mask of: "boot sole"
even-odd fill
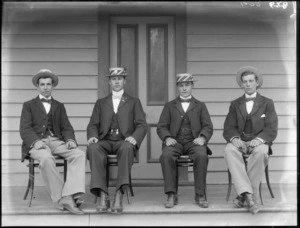
[[[178,205],[178,199],[177,197],[174,201],[174,205],[171,205],[167,203],[164,204],[165,208],[172,208],[176,205]]]

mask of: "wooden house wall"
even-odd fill
[[[296,135],[296,50],[294,24],[289,18],[276,17],[276,13],[266,18],[263,14],[257,15],[249,13],[250,9],[245,10],[228,8],[225,10],[220,8],[216,5],[213,9],[205,8],[195,2],[187,4],[187,71],[197,76],[197,81],[193,93],[195,97],[206,103],[211,116],[214,127],[214,133],[209,143],[213,153],[209,161],[207,183],[227,183],[227,167],[224,157],[225,140],[222,135],[225,118],[229,110],[230,101],[242,96],[243,90],[237,85],[235,75],[240,67],[248,65],[256,67],[261,70],[263,77],[263,85],[257,92],[274,100],[279,123],[278,135],[272,147],[273,153],[269,161],[269,171],[271,183],[296,183],[297,156]],[[189,178],[193,179],[192,169],[190,169]]]
[[[270,178],[272,183],[296,183],[296,65],[294,24],[287,19],[253,19],[240,14],[235,15],[233,11],[226,15],[210,12],[206,13],[196,3],[188,2],[186,26],[187,71],[194,74],[198,80],[195,85],[194,96],[206,103],[214,125],[214,134],[210,142],[210,146],[213,152],[209,162],[207,184],[220,184],[227,183],[227,167],[223,156],[225,144],[222,134],[224,121],[229,109],[230,101],[242,95],[243,91],[236,85],[235,74],[238,68],[245,65],[251,65],[259,68],[264,76],[264,85],[258,92],[273,99],[279,120],[279,127],[278,136],[273,145],[273,154],[270,158]],[[19,133],[20,116],[23,102],[31,99],[38,95],[31,82],[32,77],[37,71],[43,68],[48,68],[59,76],[59,85],[53,90],[53,97],[64,103],[71,122],[75,130],[77,140],[81,149],[86,150],[86,129],[93,106],[99,94],[98,70],[103,60],[99,59],[99,30],[96,4],[71,5],[66,6],[62,3],[58,3],[53,6],[49,4],[33,7],[26,5],[11,6],[5,9],[2,24],[2,70],[1,74],[2,90],[2,143],[1,147],[2,165],[2,185],[23,186],[27,185],[28,171],[25,163],[20,163],[21,151],[21,139]],[[90,182],[89,166],[87,161],[86,184]],[[42,185],[41,176],[36,174],[36,185]],[[192,170],[189,170],[189,180],[193,179]]]
[[[85,4],[74,4],[66,6],[62,3],[53,4],[49,3],[34,4],[26,3],[22,4],[18,3],[17,6],[11,5],[5,9],[3,18],[2,37],[2,73],[1,77],[2,87],[2,147],[2,185],[27,185],[28,174],[27,162],[21,163],[21,140],[19,130],[20,116],[23,102],[31,99],[37,96],[37,90],[32,84],[32,78],[35,73],[44,68],[49,69],[59,76],[59,84],[53,91],[52,96],[65,104],[67,113],[74,128],[77,141],[81,149],[86,150],[86,129],[94,104],[98,97],[98,67],[102,60],[98,58],[98,32],[97,6]],[[41,175],[36,175],[36,185],[43,185],[41,181]],[[85,182],[89,183],[88,174]]]

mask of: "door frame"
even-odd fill
[[[166,3],[156,3],[146,2],[138,7],[132,7],[132,4],[122,4],[114,5],[116,4],[99,5],[98,10],[98,76],[98,98],[103,98],[109,94],[109,89],[107,81],[104,75],[106,75],[110,66],[110,17],[121,16],[154,16],[158,17],[163,16],[174,16],[174,35],[175,45],[174,49],[175,57],[175,76],[177,74],[186,72],[187,68],[187,50],[186,43],[187,39],[186,32],[186,6],[184,2],[180,2],[176,3],[172,2]]]

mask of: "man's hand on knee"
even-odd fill
[[[131,136],[128,137],[124,140],[127,141],[135,146],[137,143],[135,139]]]
[[[170,137],[167,137],[165,141],[166,145],[169,146],[173,146],[178,142],[176,140]]]
[[[252,139],[254,140],[251,140],[249,146],[251,147],[255,147],[259,145],[263,144],[260,140],[256,139]]]
[[[73,141],[70,140],[66,142],[66,145],[68,149],[72,149],[77,147],[76,143]]]
[[[247,153],[247,147],[244,141],[243,141],[239,138],[234,138],[231,142],[234,146],[238,148],[242,153]]]
[[[203,146],[205,144],[206,140],[204,137],[199,137],[195,139],[194,139],[193,143],[197,145]]]
[[[88,146],[91,144],[99,142],[97,141],[99,140],[95,137],[91,137],[88,141]]]
[[[46,146],[43,141],[39,140],[40,141],[35,142],[34,147],[36,150],[43,149],[41,148],[46,148]]]

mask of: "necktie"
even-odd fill
[[[40,98],[41,102],[45,102],[51,104],[51,99],[49,99],[41,98],[41,100]]]
[[[123,95],[113,95],[112,97],[113,99],[117,99],[121,100],[122,96]]]
[[[186,102],[188,103],[192,100],[190,99],[184,99],[180,98],[180,102]]]
[[[249,98],[245,98],[245,100],[246,102],[250,101],[254,101],[255,99],[255,97],[247,97]]]

